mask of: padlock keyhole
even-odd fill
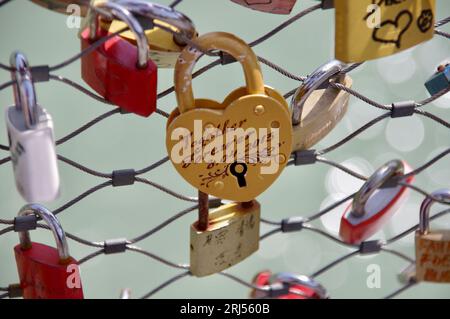
[[[245,175],[248,169],[247,164],[238,162],[234,162],[230,167],[230,173],[234,176],[236,177],[239,187],[246,187],[247,185]]]

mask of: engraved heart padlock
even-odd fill
[[[192,88],[192,72],[196,61],[203,53],[190,46],[184,49],[179,58],[175,67],[175,86],[178,108],[172,112],[167,125],[166,145],[172,163],[185,180],[204,193],[221,198],[241,202],[250,201],[266,190],[278,177],[286,165],[291,152],[292,134],[290,115],[286,101],[278,92],[264,85],[262,74],[256,55],[244,41],[229,33],[216,32],[203,35],[194,41],[198,47],[208,50],[220,50],[232,56],[243,65],[246,82],[246,86],[237,89],[228,95],[222,103],[207,99],[194,99]]]

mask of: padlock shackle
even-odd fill
[[[279,282],[286,283],[290,285],[297,285],[305,287],[313,290],[316,295],[321,299],[326,299],[330,297],[325,287],[315,280],[305,275],[298,275],[286,272],[283,272],[272,276],[270,280],[272,282]]]
[[[200,191],[198,191],[198,214],[197,229],[200,231],[204,231],[208,228],[209,220],[209,195]]]
[[[300,124],[303,110],[305,104],[308,99],[315,90],[326,88],[329,84],[331,80],[342,82],[345,76],[340,77],[340,72],[348,65],[338,60],[333,60],[321,66],[314,71],[308,76],[300,87],[296,91],[291,101],[290,106],[292,114],[292,125],[295,126]]]
[[[435,200],[429,197],[426,197],[423,201],[420,208],[419,229],[419,233],[424,235],[428,233],[429,229],[429,218],[431,207],[435,202]],[[449,201],[450,203],[450,189],[440,189],[430,194],[434,197],[440,200],[445,201]]]
[[[135,16],[140,16],[152,20],[159,20],[171,26],[175,32],[179,33],[191,40],[196,34],[196,29],[194,24],[191,19],[182,13],[170,7],[159,4],[138,0],[116,0],[115,2],[128,10]],[[180,37],[175,35],[174,36],[177,42],[186,45]]]
[[[90,37],[93,41],[96,37],[99,26],[98,18],[101,16],[111,20],[115,18],[122,21],[127,24],[127,25],[133,33],[136,39],[137,44],[138,56],[137,64],[139,68],[144,68],[148,65],[149,47],[145,33],[140,23],[129,10],[115,2],[107,1],[106,2],[96,3],[91,7],[92,9],[87,18],[90,32]]]
[[[27,204],[19,210],[18,216],[36,215],[36,216],[41,218],[49,227],[53,234],[57,245],[57,249],[60,261],[64,262],[70,258],[68,245],[65,233],[59,221],[55,215],[42,205],[36,204]],[[29,249],[32,245],[29,232],[25,231],[26,232],[19,232],[20,246],[24,249]]]
[[[197,45],[207,51],[217,50],[225,52],[232,56],[241,63],[244,71],[247,90],[247,94],[265,94],[264,84],[261,69],[256,56],[252,49],[244,41],[232,34],[223,32],[212,32],[203,35],[193,40]],[[175,66],[174,76],[175,89],[179,112],[182,113],[195,108],[194,97],[192,87],[192,72],[197,61],[203,54],[203,53],[188,45],[181,53]]]
[[[362,217],[366,214],[365,207],[368,200],[376,190],[380,188],[395,176],[404,175],[404,163],[400,160],[393,160],[388,162],[375,171],[368,179],[354,196],[351,211],[351,215],[358,218]]]
[[[27,58],[23,53],[16,51],[11,54],[10,59],[10,65],[14,70],[11,71],[12,80],[16,82],[13,86],[15,104],[16,108],[22,111],[26,127],[29,129],[33,128],[39,121],[39,109],[37,103],[36,94],[31,72]]]

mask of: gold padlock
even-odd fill
[[[240,202],[251,201],[267,189],[279,176],[287,163],[292,148],[292,133],[290,117],[287,103],[279,93],[264,85],[261,70],[255,54],[244,41],[228,33],[216,32],[203,35],[195,40],[196,45],[207,50],[221,50],[231,55],[242,64],[247,85],[231,92],[222,103],[207,99],[194,99],[192,88],[192,73],[195,63],[203,53],[189,46],[183,50],[175,67],[175,89],[178,106],[171,114],[167,123],[166,146],[172,163],[185,180],[201,191],[219,198]]]
[[[361,62],[394,54],[431,39],[434,34],[434,27],[436,11],[435,0],[412,0],[390,1],[358,0],[334,0],[335,10],[335,58],[345,62]]]
[[[115,2],[123,6],[139,20],[143,26],[147,37],[150,49],[149,56],[160,68],[171,68],[175,65],[180,53],[186,45],[181,36],[182,35],[189,39],[196,39],[197,33],[194,24],[187,16],[171,8],[162,5],[141,0],[117,0]],[[102,20],[100,27],[110,33],[114,33],[126,27],[126,24],[119,20],[107,21]],[[136,40],[134,34],[130,31],[126,31],[120,34],[120,36],[136,46]],[[106,0],[93,0],[95,2]],[[171,32],[181,35],[179,36],[175,35]]]
[[[444,283],[450,283],[450,230],[434,231],[429,231],[429,215],[431,206],[434,201],[430,198],[426,198],[423,202],[420,209],[420,217],[419,230],[417,230],[415,235],[416,257],[416,281],[422,281]],[[442,189],[432,193],[433,197],[446,201],[450,201],[450,190],[446,189]]]
[[[200,199],[199,220],[191,225],[190,236],[190,270],[193,276],[201,277],[213,274],[228,268],[240,262],[258,250],[259,242],[260,206],[258,202],[254,200],[250,202],[242,203],[233,203],[224,205],[208,213],[208,197],[206,194]]]
[[[339,61],[333,60],[320,67],[308,76],[301,86],[296,91],[291,101],[291,105],[293,132],[293,152],[309,149],[329,134],[345,115],[348,109],[349,93],[329,86],[330,81],[340,83],[348,88],[352,87],[352,79],[348,76],[339,74],[347,65]]]

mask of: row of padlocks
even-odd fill
[[[155,112],[157,104],[157,69],[174,67],[174,84],[177,103],[167,122],[166,145],[169,156],[175,168],[186,181],[199,190],[199,220],[191,226],[190,251],[190,273],[199,277],[214,274],[240,262],[257,250],[259,245],[260,204],[255,199],[273,184],[286,166],[293,153],[300,154],[296,160],[308,161],[308,150],[333,130],[346,113],[350,93],[330,86],[334,82],[350,88],[353,80],[344,72],[351,62],[359,62],[396,53],[431,39],[434,33],[435,0],[408,0],[382,4],[368,13],[367,8],[373,1],[351,0],[334,0],[336,15],[336,59],[325,64],[309,75],[293,96],[290,106],[278,91],[266,85],[255,53],[244,41],[229,33],[215,32],[199,35],[190,18],[171,8],[140,0],[94,1],[77,1],[85,12],[84,27],[79,34],[82,50],[86,50],[103,39],[103,43],[81,57],[81,75],[87,85],[105,99],[125,111],[146,117]],[[11,56],[12,77],[14,81],[15,106],[8,108],[6,116],[12,162],[18,191],[28,203],[43,203],[55,200],[59,194],[59,179],[52,118],[37,102],[32,73],[25,56],[17,52]],[[76,267],[77,262],[69,254],[63,229],[54,215],[40,204],[29,204],[22,209],[16,221],[21,240],[15,251],[21,285],[24,298],[83,298],[82,287],[67,287],[68,266]],[[382,228],[393,215],[408,192],[408,188],[397,182],[412,183],[414,176],[407,162],[395,160],[385,164],[371,176],[357,193],[341,219],[340,236],[345,243],[359,245]],[[195,64],[204,53],[221,51],[242,64],[246,85],[231,92],[222,102],[194,97],[192,89],[192,74]],[[450,282],[450,263],[441,262],[450,256],[450,233],[429,231],[428,222],[431,200],[426,199],[421,207],[420,226],[416,236],[416,279],[437,282]],[[311,278],[286,273],[274,275],[266,271],[255,276],[254,285],[264,286],[280,283],[289,285],[277,298],[325,298],[329,295],[322,286]],[[53,232],[58,244],[57,249],[30,241],[26,226],[29,215],[35,215],[45,221]],[[289,14],[296,0],[279,0],[260,5],[257,1],[232,0],[250,8],[274,13]],[[450,81],[450,66],[443,64],[425,85],[431,95],[448,89]],[[413,115],[414,102],[395,105],[392,117]],[[71,1],[52,1],[34,0],[39,4],[59,12]],[[230,201],[209,212],[209,196]],[[229,143],[223,139],[238,129],[250,134]],[[384,20],[378,27],[368,28],[365,23],[379,13]],[[432,195],[444,201],[450,200],[450,190],[439,190]],[[260,291],[252,291],[253,298],[268,297]],[[323,0],[323,8],[333,7],[333,1]],[[208,145],[210,161],[203,158]],[[235,150],[240,147],[245,150],[243,154]]]

